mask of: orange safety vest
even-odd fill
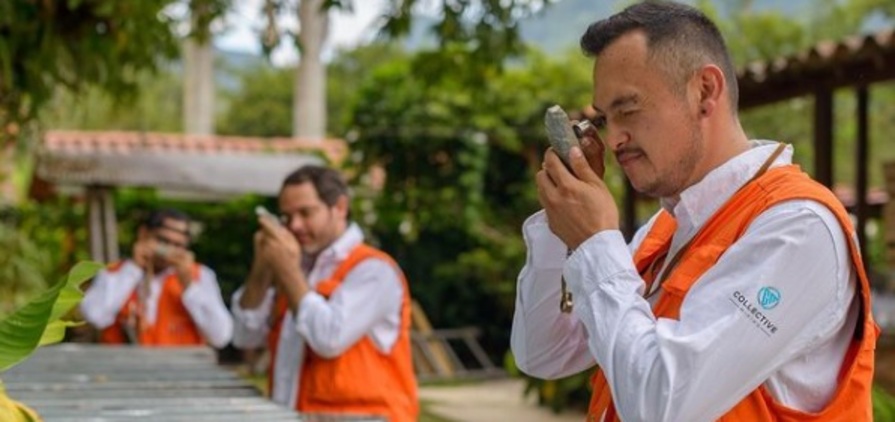
[[[770,207],[788,200],[811,200],[826,206],[836,217],[842,228],[849,246],[850,256],[859,280],[858,290],[861,296],[861,316],[855,330],[855,335],[840,369],[837,389],[827,406],[816,413],[808,413],[789,408],[776,401],[763,386],[751,392],[718,420],[751,422],[770,421],[872,421],[871,387],[874,369],[874,351],[879,329],[872,319],[870,288],[859,251],[852,237],[853,230],[851,222],[842,205],[829,190],[811,179],[794,164],[772,169],[745,186],[711,217],[685,250],[661,286],[661,296],[652,308],[656,318],[678,319],[681,304],[692,286],[748,228],[752,221]],[[644,281],[650,286],[659,268],[666,255],[676,228],[676,220],[663,210],[635,254],[634,262]],[[613,404],[610,389],[603,373],[598,369],[592,377],[593,391],[588,413],[588,421],[597,421],[605,413],[605,421],[619,421]]]
[[[205,345],[205,341],[182,302],[183,288],[176,274],[172,272],[162,282],[162,289],[159,300],[155,324],[148,324],[145,319],[138,298],[136,288],[119,312],[114,324],[101,331],[100,342],[110,344],[124,344],[130,342],[124,330],[129,325],[139,327],[137,331],[138,341],[141,346],[174,346]],[[107,270],[111,272],[119,271],[122,263],[117,263],[110,266]],[[194,277],[198,277],[200,270],[199,264],[194,264]]]
[[[401,308],[401,319],[398,338],[391,351],[386,354],[377,349],[369,336],[365,336],[339,356],[330,359],[320,356],[308,347],[301,371],[300,391],[297,400],[297,410],[301,412],[326,413],[346,413],[387,417],[390,422],[415,422],[418,414],[417,387],[413,369],[409,335],[410,329],[410,297],[407,283],[402,273],[401,277],[404,293]],[[397,264],[386,253],[365,244],[360,244],[352,250],[348,257],[336,269],[331,277],[317,284],[315,291],[328,299],[354,267],[364,260],[371,258],[387,261],[397,269]],[[269,386],[272,392],[273,373],[282,323],[288,307],[285,297],[278,294],[272,329],[268,336],[268,345],[271,352]]]

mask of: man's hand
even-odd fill
[[[596,160],[597,156],[602,154],[602,145],[591,137],[590,145],[584,148],[591,148],[592,159],[588,160],[580,148],[573,147],[570,153],[570,162],[573,173],[569,172],[552,149],[547,151],[542,170],[538,172],[536,178],[539,199],[546,212],[550,229],[572,250],[598,232],[606,230],[618,229],[619,219],[617,206],[606,185],[597,172],[603,169],[602,160]]]
[[[301,255],[300,245],[291,232],[271,219],[261,217],[259,221],[261,229],[261,235],[258,241],[256,253],[262,256],[255,259],[261,259],[268,264],[273,274],[273,281],[278,289],[286,294],[292,309],[296,308],[299,301],[310,290],[300,269]]]
[[[185,249],[173,249],[166,258],[170,264],[175,268],[178,278],[183,288],[185,289],[189,287],[193,280],[193,270],[195,262],[195,257],[192,251]]]
[[[151,271],[151,268],[154,255],[154,242],[149,238],[140,238],[132,245],[132,259],[144,272]]]
[[[239,302],[239,306],[244,309],[255,309],[261,304],[265,297],[268,288],[272,285],[273,273],[268,262],[264,250],[264,239],[265,235],[263,230],[259,230],[254,233],[253,239],[254,251],[252,264]]]

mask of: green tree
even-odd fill
[[[49,100],[60,85],[76,92],[89,86],[97,86],[111,93],[122,95],[133,93],[140,70],[155,70],[159,57],[174,57],[176,46],[171,30],[172,20],[161,11],[173,0],[116,1],[112,0],[35,2],[22,0],[0,2],[0,144],[7,142],[26,124],[34,119],[41,107]]]
[[[443,0],[438,2],[425,2],[417,0],[392,0],[383,14],[382,33],[393,38],[407,34],[415,17],[414,12],[418,6],[427,6],[437,10],[437,22],[431,29],[441,44],[441,50],[454,52],[454,58],[459,55],[468,56],[471,67],[464,75],[476,76],[501,67],[504,59],[520,52],[522,45],[518,33],[517,22],[552,0],[466,1]],[[267,18],[267,27],[262,36],[262,44],[266,52],[270,52],[283,38],[278,21],[280,10],[297,11],[299,31],[289,33],[302,57],[296,69],[293,110],[293,136],[322,138],[327,124],[326,94],[325,87],[326,67],[320,56],[327,33],[329,22],[328,12],[333,9],[351,10],[354,4],[353,0],[266,0],[263,5],[263,12]],[[442,53],[433,59],[447,58]]]
[[[573,65],[568,60],[551,60],[533,51],[521,57],[503,72],[490,74],[482,85],[473,85],[459,72],[464,62],[448,67],[431,66],[435,52],[422,52],[412,57],[394,61],[372,70],[359,92],[353,118],[357,136],[353,146],[360,170],[382,165],[387,176],[381,192],[360,200],[374,205],[361,208],[360,219],[367,224],[380,244],[397,258],[411,281],[411,289],[437,326],[479,325],[485,330],[484,343],[496,358],[506,350],[514,293],[515,277],[525,258],[519,228],[524,217],[537,209],[533,178],[545,146],[542,115],[548,106],[557,103],[574,109],[589,99],[590,67],[578,54]]]
[[[241,72],[238,90],[227,93],[228,108],[220,117],[217,126],[221,134],[251,136],[291,136],[291,126],[292,86],[295,72],[294,68],[254,67]],[[327,92],[328,123],[327,132],[337,137],[345,137],[351,129],[352,108],[357,96],[358,90],[370,71],[381,64],[406,55],[395,43],[379,42],[349,50],[338,51],[328,67]]]
[[[226,135],[276,137],[291,136],[291,112],[292,92],[291,92],[293,68],[278,68],[261,67],[248,70],[241,74],[240,90],[226,94],[228,105],[225,112],[220,116],[216,125],[219,133]]]
[[[104,89],[93,86],[84,88],[77,92],[72,92],[65,89],[57,89],[54,97],[46,103],[39,115],[41,124],[45,127],[55,129],[98,130],[116,130],[178,132],[182,130],[182,85],[173,67],[169,66],[154,72],[143,71],[135,79],[134,92],[125,98],[117,98]]]

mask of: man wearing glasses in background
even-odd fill
[[[393,422],[415,422],[418,413],[416,382],[412,367],[409,333],[410,323],[410,298],[406,281],[396,263],[385,253],[365,244],[362,230],[350,220],[348,187],[338,171],[321,166],[304,166],[286,177],[279,194],[280,220],[262,212],[258,220],[261,226],[254,239],[254,260],[247,282],[233,295],[232,306],[235,320],[234,347],[253,350],[267,343],[271,354],[270,392],[274,401],[306,413],[378,416]]]
[[[152,212],[138,229],[137,239],[133,246],[131,258],[112,264],[95,277],[79,307],[84,319],[101,331],[100,342],[112,344],[132,343],[147,346],[177,346],[209,344],[216,348],[222,348],[231,340],[233,330],[232,319],[223,301],[215,273],[207,267],[196,262],[190,247],[189,216],[177,210],[165,209]]]

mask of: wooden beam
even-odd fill
[[[638,193],[633,187],[630,181],[626,178],[624,178],[625,194],[623,199],[622,222],[622,232],[626,240],[630,241],[637,229],[637,221],[636,208]]]
[[[867,167],[869,152],[869,116],[868,112],[869,98],[869,88],[865,85],[857,88],[857,105],[856,109],[857,129],[857,141],[855,157],[856,183],[855,192],[856,198],[855,207],[857,236],[861,254],[864,259],[865,271],[867,267],[866,230],[869,208],[867,203],[868,177]]]
[[[833,175],[833,91],[826,89],[821,89],[815,92],[814,125],[814,178],[819,182],[828,187],[832,187]]]
[[[828,90],[859,85],[865,85],[895,79],[895,53],[888,52],[886,54],[857,62],[845,62],[831,63],[824,68],[812,70],[787,69],[778,73],[767,74],[761,80],[757,81],[752,77],[740,77],[739,83],[739,109],[743,110],[761,106],[784,100],[810,95],[820,89]]]

